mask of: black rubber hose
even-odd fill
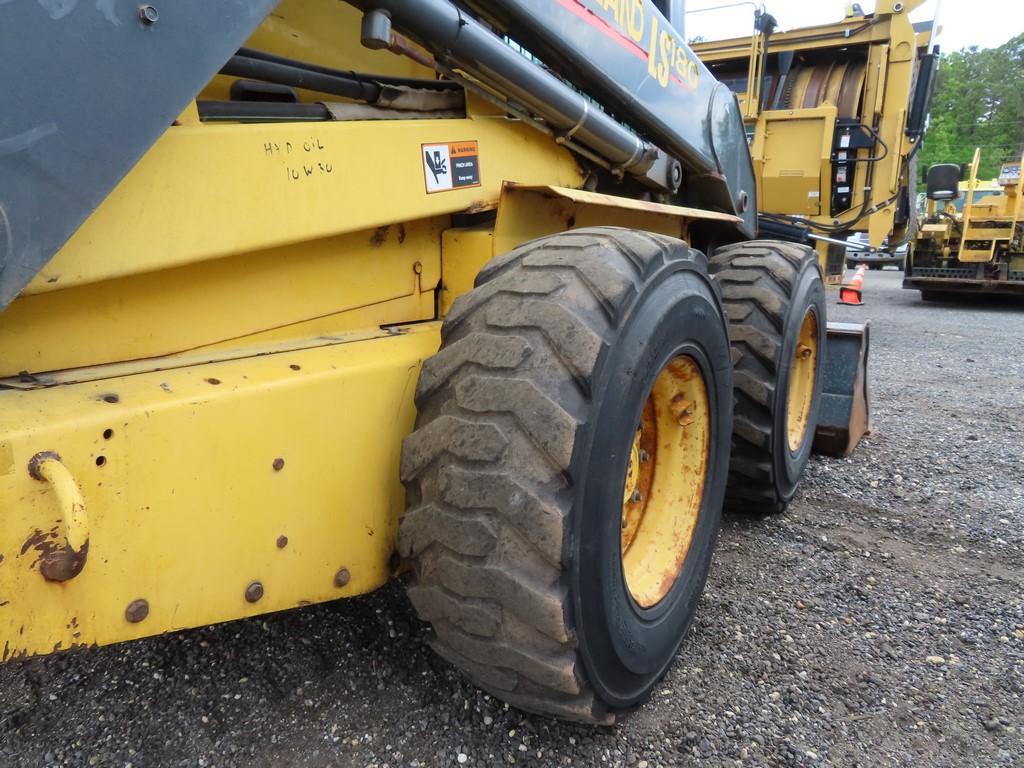
[[[320,92],[374,104],[380,96],[381,86],[372,83],[334,75],[330,75],[302,67],[246,57],[242,55],[234,55],[222,69],[220,74],[273,83]]]
[[[421,78],[414,78],[378,75],[367,75],[348,70],[339,70],[304,61],[288,58],[257,49],[241,48],[236,54],[241,57],[285,65],[322,74],[363,82],[414,87],[419,88],[441,90],[460,90],[461,86],[451,81]]]

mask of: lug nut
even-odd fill
[[[335,586],[340,588],[345,586],[350,582],[351,576],[347,568],[342,567],[336,574],[334,580]]]
[[[151,26],[159,20],[159,14],[156,8],[151,5],[144,5],[139,8],[139,18],[142,23],[147,26]]]
[[[254,603],[258,601],[263,597],[264,591],[263,585],[258,581],[254,581],[247,586],[244,595],[247,602]]]
[[[641,494],[638,490],[634,490],[630,498],[630,503],[638,503],[642,498]]]
[[[638,458],[641,463],[646,463],[649,459],[649,455],[647,451],[641,448],[638,453]]]
[[[143,599],[137,599],[130,602],[125,611],[125,617],[128,622],[133,623],[138,623],[142,621],[148,616],[149,610],[149,606],[147,600]]]
[[[682,426],[686,426],[692,423],[694,413],[696,406],[694,402],[686,400],[682,395],[677,395],[671,402],[670,406],[678,424]]]

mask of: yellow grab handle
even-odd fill
[[[89,543],[89,526],[86,505],[79,486],[56,452],[45,451],[36,454],[29,460],[28,469],[32,477],[49,485],[55,496],[65,525],[66,543],[62,546],[52,544],[45,548],[40,563],[40,571],[46,580],[61,582],[66,581],[78,575],[85,565]]]

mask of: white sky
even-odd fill
[[[937,41],[943,52],[950,52],[972,45],[984,48],[998,46],[1024,31],[1024,2],[1020,0],[928,0],[910,15],[915,22],[933,18],[938,6],[940,33]],[[698,9],[727,4],[737,0],[687,0],[686,38],[691,39],[698,35],[713,40],[750,34],[753,20],[754,2],[739,7],[696,13]],[[842,0],[757,0],[777,19],[782,30],[841,20],[846,5]],[[859,4],[868,13],[875,8],[875,0],[864,0]]]

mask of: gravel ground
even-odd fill
[[[542,765],[618,766],[733,765],[1024,766],[1024,450],[1024,306],[987,301],[954,306],[927,304],[899,286],[899,272],[869,273],[864,308],[830,307],[833,319],[871,319],[875,434],[848,460],[813,459],[799,496],[784,515],[762,520],[728,515],[699,617],[673,666],[651,701],[610,728],[594,729],[523,715],[471,687],[430,651],[399,583],[362,598],[105,648],[0,666],[0,765],[198,766],[265,765],[329,766]]]

